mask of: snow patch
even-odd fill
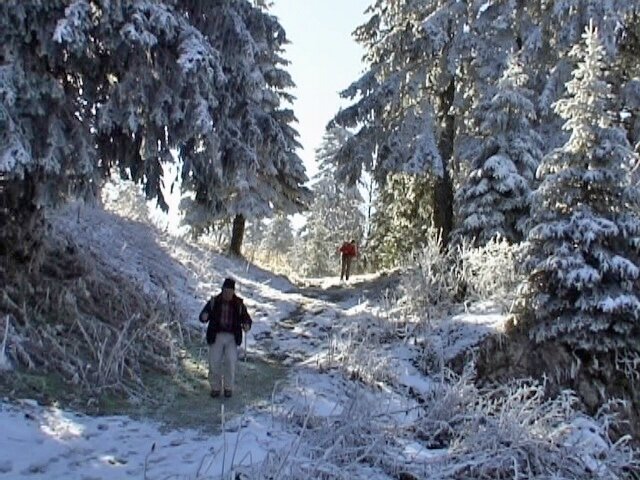
[[[491,0],[489,0],[479,7],[478,12],[476,18],[480,18],[481,15],[493,5],[493,1]]]
[[[283,432],[274,431],[269,425],[268,418],[255,415],[246,418],[236,431],[227,431],[222,435],[210,436],[191,430],[163,431],[158,424],[137,421],[123,416],[89,417],[58,409],[38,406],[31,402],[22,402],[20,406],[0,403],[0,423],[8,434],[0,436],[0,472],[13,480],[40,478],[66,478],[70,479],[99,478],[106,480],[120,480],[127,478],[144,478],[164,478],[168,476],[194,478],[199,475],[213,475],[230,469],[231,455],[235,455],[236,464],[244,459],[245,465],[262,460],[270,449],[285,446],[292,438]],[[226,458],[222,453],[226,449]]]

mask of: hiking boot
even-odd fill
[[[232,390],[226,389],[224,391],[224,396],[228,398],[232,396]]]
[[[210,395],[212,398],[216,398],[220,396],[220,391],[218,390],[211,390]]]

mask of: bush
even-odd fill
[[[595,418],[585,417],[575,409],[575,397],[567,391],[551,401],[545,397],[545,385],[531,381],[513,383],[496,389],[480,390],[473,383],[473,369],[468,369],[459,377],[448,371],[427,393],[417,396],[417,402],[396,410],[388,407],[393,404],[371,396],[363,389],[352,392],[351,399],[338,416],[315,416],[310,405],[283,412],[282,419],[297,436],[289,448],[270,453],[262,464],[244,469],[243,473],[247,479],[347,478],[351,479],[381,477],[413,479],[422,478],[447,479],[469,478],[482,479],[543,478],[568,479],[608,479],[621,478],[638,467],[638,452],[631,447],[628,437],[612,443],[607,434],[612,417],[603,414]]]
[[[495,239],[481,247],[474,247],[469,243],[461,243],[445,251],[441,247],[441,241],[436,231],[432,229],[422,249],[413,253],[407,262],[408,267],[403,276],[401,285],[405,296],[405,303],[410,310],[419,314],[429,311],[445,311],[454,305],[466,301],[501,300],[510,299],[521,279],[516,267],[521,255],[522,248],[518,245],[512,245],[503,239]]]
[[[460,271],[460,264],[455,250],[442,251],[441,240],[436,231],[432,228],[428,234],[426,244],[418,251],[414,251],[407,261],[407,268],[401,280],[401,288],[405,296],[406,303],[410,310],[420,312],[438,307],[444,309],[454,303],[457,293],[462,291],[462,275]]]
[[[463,267],[461,271],[466,289],[466,299],[481,300],[493,300],[501,298],[512,298],[516,288],[521,282],[523,278],[517,266],[523,257],[523,244],[511,244],[504,239],[494,239],[481,247],[473,248],[469,245],[463,245],[459,250],[459,254]]]

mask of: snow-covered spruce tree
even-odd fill
[[[556,102],[555,111],[566,120],[564,127],[571,134],[568,142],[545,157],[539,170],[543,180],[532,201],[532,228],[528,236],[529,245],[528,278],[526,285],[525,310],[519,322],[536,342],[558,342],[580,352],[626,352],[638,356],[640,352],[640,302],[638,296],[638,281],[640,274],[637,251],[640,232],[640,220],[634,211],[640,197],[637,188],[629,184],[628,170],[633,154],[623,131],[613,126],[609,111],[610,87],[605,80],[604,52],[595,28],[589,28],[583,36],[585,42],[571,51],[580,60],[567,87],[569,97]]]
[[[336,249],[345,241],[354,239],[358,244],[362,241],[365,219],[360,209],[364,201],[357,187],[348,187],[336,179],[335,170],[335,154],[347,142],[351,135],[346,129],[335,127],[326,131],[321,145],[316,152],[316,159],[319,165],[319,171],[312,188],[314,199],[306,218],[306,223],[301,233],[303,244],[301,250],[302,256],[299,260],[301,271],[306,275],[314,276],[327,275],[334,272],[336,263]]]
[[[354,104],[338,113],[331,124],[358,129],[336,156],[337,178],[353,186],[361,179],[363,169],[372,176],[380,190],[384,190],[389,174],[400,173],[414,175],[426,182],[430,175],[434,180],[429,183],[437,186],[424,193],[440,192],[431,199],[427,196],[424,202],[438,202],[445,217],[452,199],[451,187],[446,166],[443,166],[442,153],[447,160],[452,152],[435,137],[435,123],[447,123],[441,111],[449,111],[448,105],[435,111],[427,91],[427,84],[437,90],[443,85],[426,81],[433,74],[433,79],[446,77],[435,74],[437,61],[429,57],[429,51],[444,57],[442,42],[428,43],[433,39],[422,29],[422,21],[431,9],[437,10],[436,1],[421,6],[408,1],[390,0],[377,2],[369,8],[370,20],[355,31],[353,36],[367,49],[365,58],[369,65],[367,72],[342,93],[343,98],[357,99]],[[450,230],[451,217],[443,220],[442,228]],[[449,133],[445,127],[442,134],[443,139]],[[437,189],[440,184],[444,185],[444,189]],[[453,19],[451,25],[457,24]]]
[[[192,225],[195,233],[207,231],[207,224],[226,218],[234,218],[234,236],[231,249],[239,254],[245,216],[262,217],[275,211],[294,211],[303,207],[308,191],[302,186],[306,179],[301,160],[295,153],[297,132],[289,125],[294,119],[292,112],[281,106],[281,100],[289,98],[285,91],[293,84],[282,66],[281,50],[287,38],[277,20],[263,9],[246,0],[198,0],[154,2],[144,1],[93,5],[87,0],[76,0],[66,12],[65,22],[59,28],[61,41],[69,45],[70,51],[101,61],[87,76],[97,85],[106,84],[89,90],[98,92],[98,146],[105,154],[105,166],[118,165],[122,173],[144,182],[148,197],[157,197],[162,206],[162,163],[173,161],[169,149],[177,148],[182,162],[181,183],[183,190],[189,193],[181,206],[185,211],[185,223]],[[102,39],[91,48],[82,48],[86,38]],[[100,23],[86,12],[100,11]],[[155,72],[151,75],[140,74],[140,70]],[[120,158],[132,159],[123,163]]]
[[[74,114],[82,109],[80,86],[77,77],[65,75],[65,71],[77,68],[72,58],[65,62],[62,49],[53,38],[57,22],[63,12],[64,2],[28,3],[17,1],[0,2],[0,255],[8,255],[21,260],[30,258],[35,246],[41,241],[44,207],[58,202],[69,193],[85,193],[93,189],[97,159],[90,137],[90,125]]]
[[[261,249],[268,262],[275,258],[287,262],[294,243],[294,238],[292,226],[289,218],[285,215],[279,214],[272,219],[266,227],[264,237],[261,244]]]
[[[184,175],[205,175],[199,163],[217,158],[219,138],[214,128],[214,109],[222,100],[226,79],[221,68],[220,53],[207,37],[191,24],[185,13],[187,3],[138,1],[134,2],[97,2],[93,0],[75,0],[67,7],[54,36],[65,48],[67,54],[85,66],[81,73],[85,97],[96,113],[93,121],[102,170],[105,174],[114,166],[121,174],[143,184],[148,198],[156,198],[160,207],[167,209],[161,189],[164,179],[163,165],[174,162],[171,150],[184,145],[198,145],[197,151],[185,149],[181,153]]]
[[[213,159],[203,158],[199,168],[203,170],[197,175],[183,175],[183,184],[186,190],[198,192],[192,202],[184,202],[187,221],[193,225],[206,223],[222,217],[234,217],[234,224],[230,250],[240,255],[246,218],[257,219],[270,215],[274,212],[295,213],[305,208],[309,200],[309,190],[303,186],[307,179],[302,162],[296,152],[299,145],[296,139],[298,135],[292,124],[296,121],[293,112],[282,104],[292,99],[287,91],[294,84],[284,68],[288,62],[281,56],[287,40],[283,28],[265,7],[255,6],[245,0],[187,1],[189,14],[195,25],[220,49],[223,71],[227,80],[224,86],[222,99],[213,114],[219,138],[219,155]],[[198,144],[192,144],[184,147],[198,151]]]
[[[183,144],[198,144],[201,156],[215,157],[218,143],[211,116],[212,108],[219,103],[218,90],[224,79],[219,64],[218,53],[204,36],[189,23],[182,13],[175,10],[170,2],[100,2],[89,0],[44,2],[1,2],[0,22],[4,22],[0,60],[2,64],[2,118],[7,126],[1,140],[3,205],[13,225],[30,231],[29,222],[16,222],[17,217],[53,204],[71,194],[95,193],[98,177],[108,175],[115,166],[124,177],[143,183],[148,198],[156,198],[161,207],[166,207],[161,191],[163,164],[174,161],[169,150]],[[196,163],[194,157],[185,155],[187,169]]]
[[[542,156],[540,136],[533,130],[532,122],[536,115],[534,105],[531,100],[532,92],[526,88],[527,77],[515,56],[493,91],[487,92],[487,96],[476,110],[479,125],[478,132],[483,141],[480,152],[472,163],[474,168],[460,190],[456,191],[456,202],[459,218],[459,225],[455,233],[456,236],[473,240],[479,246],[497,237],[502,237],[513,243],[522,240],[528,215],[532,182]]]
[[[416,249],[421,248],[427,240],[432,222],[431,204],[425,201],[425,197],[432,186],[427,178],[402,174],[395,174],[389,176],[383,188],[378,194],[375,203],[375,212],[373,212],[371,238],[368,246],[371,251],[371,261],[374,266],[387,268],[399,265]]]

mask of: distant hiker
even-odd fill
[[[357,249],[355,240],[352,239],[350,242],[344,242],[342,246],[338,250],[341,254],[341,273],[340,280],[342,281],[344,277],[348,282],[349,278],[352,260],[357,256]]]
[[[235,294],[235,280],[226,277],[222,286],[222,292],[208,301],[200,314],[199,319],[202,323],[209,322],[206,337],[209,348],[209,381],[211,388],[211,397],[218,397],[223,389],[225,397],[231,397],[234,389],[236,363],[238,355],[237,350],[242,343],[243,333],[251,329],[252,321],[242,299]]]

